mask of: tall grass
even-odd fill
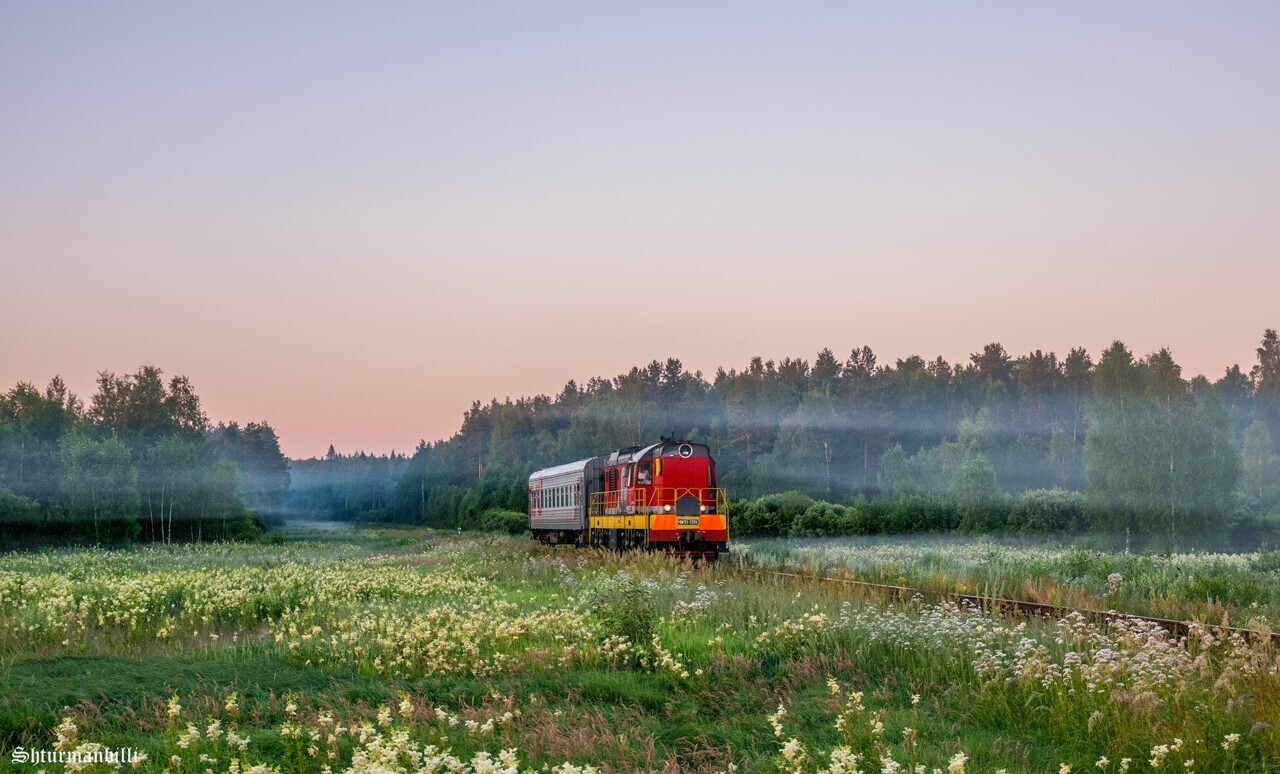
[[[133,746],[148,752],[146,768],[200,771],[269,766],[284,771],[357,770],[409,771],[408,761],[450,755],[460,770],[498,770],[502,750],[522,768],[598,766],[612,770],[837,770],[847,764],[876,772],[894,765],[977,771],[1097,770],[1100,760],[1145,768],[1163,745],[1162,767],[1209,771],[1266,771],[1277,763],[1277,661],[1269,640],[1221,639],[1201,627],[1185,642],[1133,623],[1015,621],[927,601],[864,598],[812,579],[764,578],[731,562],[698,569],[660,557],[555,549],[508,538],[463,538],[426,532],[359,532],[274,546],[208,546],[120,551],[69,551],[0,557],[0,744],[49,747],[75,726],[75,742]],[[838,566],[882,580],[979,585],[1002,594],[1048,581],[1102,600],[1111,592],[1088,585],[1112,568],[1160,583],[1142,601],[1183,593],[1178,571],[1215,577],[1213,558],[1151,559],[977,546],[818,553],[813,547],[752,543],[749,553],[776,561]],[[1223,574],[1252,573],[1263,590],[1270,581],[1246,559],[1225,559]],[[244,751],[226,740],[231,729],[247,742]],[[1244,590],[1225,590],[1237,609]],[[1253,626],[1266,627],[1263,604]]]

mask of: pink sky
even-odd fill
[[[708,373],[749,361],[870,345],[884,362],[916,353],[960,362],[992,340],[1014,353],[1085,346],[1095,354],[1117,337],[1141,355],[1168,345],[1188,376],[1251,363],[1264,328],[1280,326],[1280,6],[1153,4],[1075,10],[1003,4],[921,10],[833,3],[805,8],[659,5],[644,17],[600,6],[515,7],[500,16],[480,8],[289,11],[254,6],[89,8],[17,6],[0,32],[0,388],[61,374],[86,399],[98,369],[131,372],[144,363],[190,376],[213,420],[269,420],[290,456],[321,455],[327,447],[384,452],[452,434],[472,399],[556,392],[567,379],[609,375],[670,355]]]

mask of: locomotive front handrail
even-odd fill
[[[672,487],[644,487],[592,493],[588,506],[588,516],[603,516],[672,513],[681,499],[692,496],[698,503],[702,514],[726,514],[728,510],[728,499],[725,488]]]

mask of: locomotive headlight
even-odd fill
[[[664,511],[668,513],[672,511],[672,506],[668,504],[664,506]]]
[[[706,505],[702,505],[704,506],[701,506],[701,512],[705,514],[710,512],[710,507]]]

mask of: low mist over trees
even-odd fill
[[[104,542],[138,539],[163,542],[252,536],[262,529],[255,511],[267,512],[281,503],[288,488],[288,466],[273,430],[265,424],[210,426],[191,383],[181,376],[164,381],[160,369],[146,365],[130,376],[101,372],[88,408],[55,376],[43,393],[30,384],[19,384],[0,396],[0,540],[9,543],[25,540],[70,538]]]
[[[326,455],[319,459],[296,460],[292,461],[292,487],[287,502],[287,515],[313,519],[351,520],[357,518],[385,518],[386,509],[393,504],[399,482],[407,468],[408,460],[404,454],[372,455],[361,452],[350,455],[338,454],[331,444]]]
[[[1248,374],[1235,365],[1214,383],[1203,377],[1187,380],[1168,349],[1139,358],[1119,341],[1095,358],[1080,347],[1060,356],[1038,350],[1015,357],[997,343],[988,344],[962,364],[913,356],[886,364],[868,347],[855,347],[843,360],[825,349],[814,359],[752,360],[743,370],[719,370],[709,378],[672,359],[581,385],[571,380],[558,395],[472,404],[454,438],[418,447],[386,508],[365,515],[451,527],[472,525],[490,512],[525,508],[525,479],[532,470],[675,434],[712,445],[721,479],[734,498],[750,499],[790,490],[816,501],[879,509],[877,517],[924,529],[1103,529],[1169,540],[1271,528],[1265,518],[1280,506],[1276,439],[1280,437],[1280,343],[1269,329]],[[881,530],[844,524],[845,532]],[[740,513],[739,529],[752,521]]]
[[[883,364],[868,346],[855,347],[843,358],[825,349],[813,359],[751,360],[744,368],[692,374],[678,360],[656,361],[610,379],[570,380],[557,395],[473,403],[453,438],[419,445],[412,455],[328,454],[288,463],[269,424],[210,424],[189,381],[146,366],[126,377],[103,372],[87,408],[56,376],[43,391],[23,383],[0,395],[0,536],[47,535],[93,540],[199,540],[253,532],[249,513],[415,523],[447,528],[521,529],[529,472],[673,434],[712,445],[722,483],[735,501],[734,531],[789,535],[850,534],[932,530],[1100,530],[1162,545],[1233,538],[1255,542],[1280,538],[1280,338],[1268,329],[1251,367],[1231,366],[1219,379],[1186,378],[1168,349],[1140,357],[1119,341],[1095,356],[1086,351],[1010,353],[999,343],[989,343],[960,364],[914,356]]]

